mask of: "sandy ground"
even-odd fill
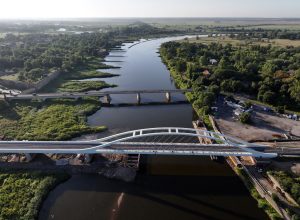
[[[296,121],[279,116],[274,113],[264,112],[261,107],[254,105],[253,107],[254,111],[252,114],[252,121],[251,125],[245,125],[239,122],[235,116],[234,118],[233,108],[226,105],[224,102],[223,98],[219,98],[217,105],[219,110],[216,114],[215,118],[220,128],[223,133],[228,135],[240,138],[247,141],[265,141],[274,139],[275,136],[282,136],[283,139],[285,134],[300,137],[300,121]]]

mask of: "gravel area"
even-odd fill
[[[253,106],[252,121],[251,125],[245,125],[238,121],[237,117],[234,114],[234,108],[231,107],[224,103],[224,99],[220,97],[217,103],[218,111],[215,117],[217,123],[221,131],[225,134],[236,137],[240,138],[247,141],[264,141],[271,140],[277,137],[284,138],[284,134],[294,136],[300,137],[300,121],[296,121],[289,119],[283,117],[271,112],[267,112],[262,109],[262,107],[255,105]]]

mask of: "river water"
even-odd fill
[[[75,175],[68,181],[52,191],[44,203],[40,213],[39,219],[110,220],[176,220],[223,219],[227,220],[244,219],[254,220],[259,219],[268,219],[264,212],[257,208],[256,201],[252,198],[243,184],[225,162],[214,162],[206,157],[151,156],[144,156],[142,160],[141,168],[134,183],[127,183],[107,179],[98,175]],[[106,90],[165,89],[174,89],[175,85],[167,69],[157,53],[159,47],[161,43],[178,38],[164,38],[148,41],[144,41],[132,47],[130,43],[126,44],[122,47],[123,51],[112,51],[106,59],[108,61],[123,61],[121,62],[107,62],[121,67],[120,69],[112,69],[106,71],[121,75],[117,77],[105,79],[108,83],[116,84],[119,88],[111,88]],[[106,125],[110,129],[106,132],[98,135],[89,135],[82,138],[93,138],[133,129],[166,126],[192,127],[193,111],[189,104],[182,104],[178,105],[110,107],[104,107],[88,119],[89,125]],[[113,95],[112,103],[136,102],[134,95]],[[142,95],[142,102],[164,101],[165,97],[161,94]],[[172,100],[179,101],[185,99],[183,95],[172,95]]]

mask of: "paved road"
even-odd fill
[[[226,145],[222,144],[206,144],[184,143],[161,143],[127,142],[120,142],[122,143],[117,143],[110,146],[106,146],[102,151],[104,152],[105,150],[110,151],[114,150],[119,151],[168,151],[172,152],[181,151],[186,151],[187,153],[198,152],[210,152],[214,153],[218,152],[229,153],[247,153],[247,151],[240,148]],[[53,151],[58,150],[62,153],[66,151],[70,151],[70,153],[77,153],[76,151],[84,150],[88,148],[95,147],[106,143],[96,142],[79,141],[37,142],[26,141],[16,142],[2,141],[0,144],[0,153],[24,153],[27,149],[31,152],[35,152],[48,150]],[[255,150],[264,153],[277,153],[280,155],[300,155],[300,148],[277,148],[265,147],[257,148],[256,146]]]
[[[103,148],[97,148],[97,151],[90,151],[86,149],[98,146],[102,143],[96,142],[92,143],[71,141],[47,143],[48,142],[38,142],[41,144],[37,144],[33,142],[25,141],[21,142],[0,142],[0,153],[75,153],[73,154],[82,153],[125,153],[129,153],[135,151],[137,151],[142,154],[156,154],[154,153],[163,154],[181,154],[190,155],[194,154],[199,155],[219,155],[223,154],[229,156],[228,154],[239,156],[249,156],[250,153],[242,149],[237,147],[233,147],[225,145],[203,145],[199,144],[177,143],[154,143],[132,142],[126,142],[114,144]],[[85,152],[81,152],[82,149]]]

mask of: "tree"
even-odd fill
[[[272,62],[271,61],[267,61],[263,66],[262,68],[262,72],[264,76],[268,76],[274,73],[276,69],[276,65]]]
[[[245,108],[248,109],[252,107],[252,102],[250,101],[246,101],[244,105]]]
[[[241,114],[239,120],[240,118],[240,120],[243,124],[247,124],[251,123],[251,114],[247,112],[245,112]]]
[[[295,74],[295,79],[292,84],[289,90],[291,96],[295,101],[300,102],[300,68]]]
[[[176,63],[175,69],[177,69],[175,70],[181,73],[185,72],[187,68],[186,62],[182,61],[183,60],[178,60]]]
[[[227,69],[229,65],[228,64],[227,58],[226,60],[225,57],[222,57],[220,61],[219,60],[218,68],[221,69]]]
[[[207,66],[209,64],[208,59],[204,54],[203,56],[201,56],[199,60],[200,64],[200,65],[205,66]]]
[[[276,99],[276,95],[275,93],[271,91],[266,91],[268,92],[265,92],[262,98],[263,102],[271,104],[274,104]]]

